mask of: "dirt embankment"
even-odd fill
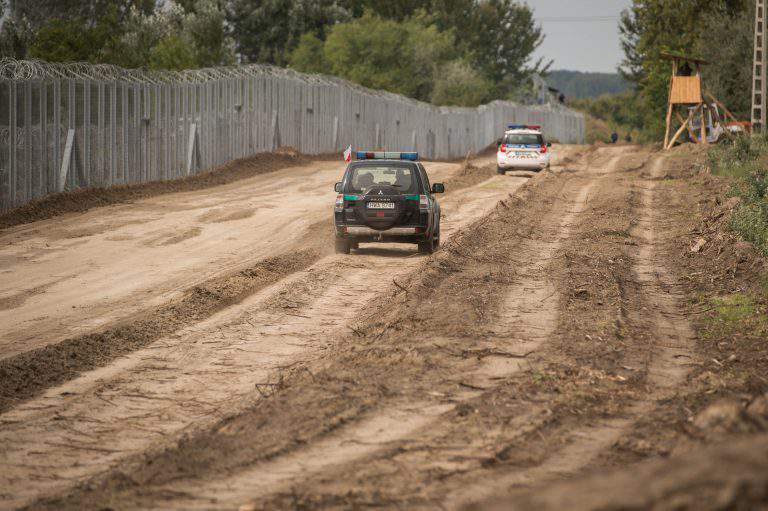
[[[229,183],[280,169],[303,164],[318,158],[302,156],[291,148],[282,148],[275,153],[261,153],[249,158],[235,160],[215,169],[182,179],[102,188],[89,188],[68,192],[54,194],[0,215],[0,229],[50,218],[63,214],[81,212],[98,207],[135,201],[164,194],[199,190]]]
[[[765,372],[768,365],[768,322],[767,261],[749,244],[739,240],[727,229],[728,217],[738,202],[727,197],[728,181],[708,175],[702,153],[682,151],[662,156],[640,174],[636,187],[639,195],[651,193],[655,228],[663,234],[657,248],[658,263],[668,270],[668,285],[661,291],[678,296],[678,310],[660,321],[686,321],[692,342],[682,382],[645,412],[597,461],[594,466],[612,469],[584,479],[521,491],[510,498],[487,502],[481,507],[489,509],[648,509],[763,509],[768,502],[768,383]],[[631,469],[615,470],[639,460],[647,460]]]

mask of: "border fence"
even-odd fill
[[[367,89],[334,77],[302,74],[272,66],[250,65],[175,72],[128,70],[106,65],[60,64],[4,59],[0,61],[0,213],[53,193],[87,187],[102,187],[180,178],[208,170],[232,160],[290,145],[304,154],[336,153],[351,144],[354,149],[379,149],[419,151],[426,159],[450,159],[483,149],[499,137],[507,123],[533,123],[543,125],[547,135],[562,142],[581,143],[584,137],[584,116],[559,105],[526,106],[499,101],[475,108],[437,107],[391,93]]]

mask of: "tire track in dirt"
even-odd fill
[[[410,245],[405,252],[396,245],[389,249],[364,249],[352,256],[332,256],[200,322],[160,339],[104,368],[90,372],[61,386],[49,389],[44,395],[1,416],[0,445],[4,445],[0,463],[8,469],[0,473],[0,486],[11,491],[0,500],[0,507],[20,505],[41,496],[63,490],[76,482],[117,465],[128,456],[167,445],[182,433],[190,435],[254,403],[261,393],[269,393],[278,382],[274,377],[276,371],[327,349],[329,340],[343,336],[348,322],[370,299],[392,285],[392,279],[413,269],[422,257],[404,258],[415,253]],[[506,185],[480,188],[447,196],[442,205],[454,218],[443,227],[446,236],[492,209],[497,200],[525,180],[491,178]]]
[[[299,270],[306,268],[321,258],[322,250],[319,246],[311,249],[306,249],[260,261],[233,274],[214,278],[189,290],[180,298],[148,312],[144,312],[103,331],[66,340],[0,360],[0,413],[40,394],[44,390],[70,380],[83,372],[107,365],[117,358],[144,347],[165,335],[171,334],[187,324],[203,320],[221,309],[225,308]]]
[[[681,305],[683,298],[673,275],[663,264],[658,244],[663,242],[663,233],[658,227],[664,225],[664,219],[658,215],[654,202],[658,180],[663,174],[664,156],[658,156],[650,165],[650,179],[632,183],[640,191],[640,209],[636,223],[631,233],[638,246],[633,268],[640,292],[639,301],[640,307],[628,311],[628,319],[637,329],[647,331],[647,337],[631,339],[636,342],[647,343],[645,366],[647,392],[624,410],[620,417],[598,420],[588,426],[565,432],[565,437],[558,440],[566,446],[555,451],[540,464],[526,469],[518,469],[484,483],[470,497],[466,493],[446,507],[453,509],[465,507],[482,509],[486,505],[471,505],[477,502],[506,494],[512,489],[541,485],[549,481],[578,473],[595,462],[598,457],[610,449],[633,425],[638,419],[652,410],[657,402],[673,395],[683,383],[693,356],[694,333],[686,319]],[[639,360],[628,361],[624,363],[643,362]]]
[[[491,389],[497,382],[519,371],[525,363],[525,355],[534,352],[548,339],[556,326],[558,296],[546,273],[548,263],[563,242],[569,238],[575,219],[585,209],[594,181],[588,181],[569,191],[565,212],[553,208],[547,217],[539,219],[544,230],[541,239],[522,239],[515,249],[520,257],[516,274],[520,276],[508,290],[502,306],[503,314],[488,333],[488,338],[471,351],[481,361],[455,377],[455,384],[465,389],[448,397],[441,403],[407,401],[394,403],[366,414],[363,418],[304,448],[225,477],[206,482],[194,481],[187,483],[176,481],[158,489],[160,493],[173,492],[177,498],[164,504],[170,509],[235,509],[263,508],[260,502],[270,495],[284,491],[313,477],[331,478],[345,480],[358,470],[357,463],[369,463],[371,459],[385,459],[402,444],[418,451],[420,445],[429,445],[440,432],[440,424],[446,420],[445,416],[466,401],[482,394],[478,389]],[[546,415],[541,407],[535,407],[529,414],[519,420],[521,434]],[[452,458],[464,456],[471,459],[477,445],[443,451]],[[439,460],[429,459],[430,465],[458,465],[438,456]],[[608,163],[609,167],[615,166],[621,156],[616,156]],[[435,450],[430,450],[431,459],[435,457]]]
[[[270,379],[276,367],[290,364],[296,356],[311,357],[313,352],[324,349],[328,338],[348,320],[372,293],[369,284],[378,272],[390,272],[394,275],[406,270],[390,259],[353,271],[348,263],[334,258],[295,275],[277,289],[271,287],[239,304],[121,359],[115,363],[46,392],[42,397],[0,416],[3,466],[10,467],[0,478],[0,486],[11,490],[13,497],[7,504],[13,506],[109,467],[130,454],[141,451],[154,441],[181,432],[188,427],[203,428],[221,419],[224,412],[233,413],[251,404],[258,396],[253,387],[267,393],[278,382]],[[41,472],[48,476],[44,479],[36,479]]]

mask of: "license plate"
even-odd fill
[[[367,208],[370,209],[394,209],[396,205],[392,202],[370,202],[368,203],[367,204]]]
[[[514,155],[515,157],[524,158],[531,158],[532,156],[530,152],[523,152],[517,151],[519,152],[515,152]]]

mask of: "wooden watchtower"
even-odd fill
[[[690,125],[695,116],[701,115],[701,142],[707,144],[705,112],[707,106],[703,99],[702,92],[701,70],[702,66],[708,64],[704,60],[685,56],[667,53],[661,53],[660,58],[672,61],[672,75],[670,84],[664,144],[665,149],[671,148],[686,128],[690,131],[693,139],[693,134]],[[670,141],[670,135],[673,118],[674,113],[681,125]],[[677,105],[685,107],[686,118],[674,110]]]

